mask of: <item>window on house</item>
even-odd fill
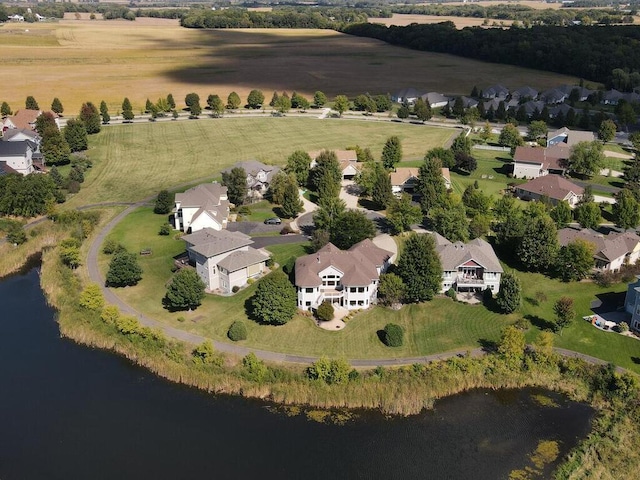
[[[349,303],[350,306],[354,306],[356,305],[356,301],[353,300],[352,299]]]
[[[363,306],[364,304],[365,303],[361,300],[357,302],[358,306]]]
[[[307,293],[313,293],[314,289],[312,288],[306,288],[305,291]]]
[[[358,287],[358,293],[364,293],[365,289],[365,287]]]
[[[355,287],[350,287],[350,291],[351,293],[355,293],[357,290],[357,288]]]
[[[309,301],[307,301],[306,304],[307,307],[310,307],[311,306],[311,302]]]

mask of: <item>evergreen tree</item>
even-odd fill
[[[464,115],[465,111],[463,100],[460,96],[459,96],[455,98],[454,103],[452,109],[452,113],[456,118],[460,118]]]
[[[170,310],[191,310],[197,308],[201,303],[205,295],[205,290],[206,286],[194,269],[184,268],[178,271],[172,278],[168,286],[163,302]]]
[[[321,91],[317,91],[314,93],[313,102],[314,100],[314,105],[319,108],[325,105],[327,101],[327,98],[325,94]]]
[[[286,186],[283,193],[283,200],[281,206],[282,215],[286,218],[293,218],[303,211],[303,203],[299,197],[299,192],[297,182],[294,176],[289,176],[289,181]]]
[[[106,278],[107,286],[120,287],[136,285],[142,279],[142,270],[137,261],[137,257],[134,253],[130,253],[125,250],[122,250],[115,253],[110,263]]]
[[[6,101],[3,101],[1,105],[0,106],[0,114],[3,118],[8,116],[12,114],[12,111],[9,105]]]
[[[154,209],[154,213],[159,214],[165,215],[171,212],[174,205],[174,199],[172,194],[167,190],[161,190],[158,194],[155,203]]]
[[[472,144],[466,133],[467,132],[461,132],[453,141],[450,149],[455,159],[455,154],[461,152],[470,155],[471,151]]]
[[[122,105],[122,116],[125,121],[129,121],[133,120],[134,116],[131,103],[127,97],[124,98]]]
[[[45,162],[50,165],[59,165],[68,163],[70,158],[71,150],[63,135],[57,128],[53,128],[46,131],[41,143],[41,149]]]
[[[100,105],[100,112],[102,119],[102,123],[107,125],[110,121],[110,116],[108,112],[108,108],[106,102],[103,100]]]
[[[442,269],[440,259],[435,248],[435,241],[431,235],[420,235],[413,233],[407,239],[397,264],[397,273],[402,279],[406,287],[406,300],[413,302],[419,302],[431,300],[441,289]]]
[[[442,165],[439,157],[426,155],[424,164],[420,167],[418,177],[415,188],[416,193],[420,194],[420,199],[422,210],[427,215],[433,208],[438,207],[444,204],[446,197],[446,187],[442,173]]]
[[[504,272],[501,276],[499,291],[496,297],[496,304],[503,313],[510,314],[517,310],[521,304],[521,286],[518,278],[514,273]]]
[[[390,177],[387,172],[381,169],[376,176],[375,182],[373,186],[371,197],[373,202],[378,205],[382,209],[386,209],[393,199],[392,187]]]
[[[149,98],[146,99],[145,108],[145,113],[151,113],[153,106],[153,105]]]
[[[25,108],[31,110],[39,110],[39,106],[37,102],[33,96],[27,96],[25,103]]]
[[[64,109],[62,104],[58,97],[55,97],[52,102],[51,106],[51,110],[57,114],[60,115],[64,112]]]
[[[87,133],[83,120],[69,119],[66,124],[63,130],[65,139],[70,148],[71,152],[85,151],[88,146]]]
[[[197,104],[199,105],[200,99],[199,95],[194,92],[190,92],[192,93],[188,93],[185,97],[185,104],[187,108],[190,108],[192,105]]]
[[[175,110],[176,108],[176,104],[173,96],[170,92],[170,94],[168,94],[166,99],[168,104],[169,110]]]
[[[338,196],[339,194],[342,177],[340,166],[335,152],[324,150],[318,156],[315,160],[317,164],[310,170],[309,180],[311,189],[316,191],[321,199],[328,196]]]
[[[35,125],[35,130],[40,136],[44,138],[48,131],[58,131],[58,126],[52,113],[48,112],[44,112],[36,118]]]
[[[432,113],[431,108],[428,102],[426,102],[420,97],[416,102],[414,106],[414,113],[419,120],[423,122],[430,119],[432,117]]]
[[[278,91],[274,91],[272,97],[271,102],[270,100],[269,106],[274,107],[275,107],[276,103],[278,102],[279,96],[277,92]]]

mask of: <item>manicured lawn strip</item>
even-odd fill
[[[461,194],[467,186],[477,181],[480,189],[485,193],[493,196],[497,199],[499,195],[507,186],[507,184],[515,180],[507,177],[506,173],[507,169],[506,165],[512,161],[512,158],[508,152],[502,152],[473,149],[472,154],[477,161],[477,169],[468,175],[463,175],[454,171],[451,173],[452,187],[455,192]],[[484,174],[485,178],[481,178]]]
[[[370,148],[378,157],[387,138],[393,134],[400,137],[406,158],[422,158],[428,149],[443,145],[452,133],[450,129],[425,127],[419,128],[409,125],[360,121],[322,120],[311,118],[237,118],[229,118],[110,126],[97,135],[90,137],[89,156],[95,164],[88,172],[81,192],[68,202],[69,207],[108,201],[135,201],[154,194],[159,190],[204,177],[212,177],[235,162],[253,158],[271,164],[284,164],[289,154],[296,150],[343,149],[357,144]]]
[[[274,210],[274,205],[267,201],[268,200],[264,200],[247,206],[251,210],[251,214],[243,218],[244,220],[249,221],[259,221],[261,222],[267,219],[272,217],[277,216]]]

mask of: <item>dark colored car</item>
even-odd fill
[[[280,225],[282,222],[280,218],[276,217],[272,217],[265,220],[264,223],[270,225]]]

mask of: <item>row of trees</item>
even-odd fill
[[[50,109],[53,112],[60,115],[64,112],[64,108],[61,102],[58,97],[55,97],[52,102]],[[25,108],[31,110],[40,110],[39,104],[33,96],[27,96],[25,103]],[[5,100],[0,103],[0,114],[3,118],[13,114],[13,112],[10,106]]]

